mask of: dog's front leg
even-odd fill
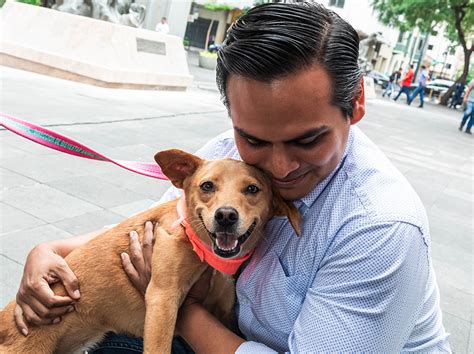
[[[152,264],[152,275],[150,283],[147,289],[145,298],[146,306],[146,313],[144,333],[144,353],[167,353],[171,352],[171,347],[177,316],[178,310],[188,292],[192,286],[199,278],[207,268],[207,264],[201,263],[190,247],[186,246],[178,240],[165,240],[157,238],[155,242]]]

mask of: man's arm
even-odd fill
[[[61,316],[75,309],[74,304],[80,297],[79,283],[76,277],[63,258],[71,252],[106,230],[102,229],[94,232],[66,239],[42,243],[33,248],[28,255],[25,265],[19,289],[16,296],[17,304],[15,311],[15,321],[18,328],[24,335],[28,335],[28,323],[39,325],[55,323],[61,320]],[[55,295],[49,285],[58,280],[62,282],[69,296],[61,296]]]
[[[179,318],[177,324],[177,329],[179,333],[193,349],[197,353],[235,353],[238,348],[245,340],[238,336],[228,329],[211,314],[200,304],[194,303],[195,304],[185,305],[180,309]]]
[[[100,234],[107,230],[107,228],[102,228],[104,229],[97,230],[86,234],[64,239],[52,241],[45,243],[47,245],[59,255],[64,258],[71,252],[77,248],[81,247],[83,245]]]
[[[463,99],[463,105],[466,105],[467,103],[468,98],[474,86],[474,82],[472,82],[469,84]]]

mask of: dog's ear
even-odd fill
[[[298,236],[302,235],[301,234],[301,216],[297,208],[293,204],[292,202],[284,200],[281,196],[279,192],[273,187],[273,209],[274,215],[279,216],[287,216],[290,223]]]
[[[188,153],[177,149],[169,149],[171,150],[160,151],[155,156],[155,160],[161,168],[163,172],[170,180],[175,187],[179,188],[183,188],[183,184],[185,179],[193,174],[196,170],[203,162],[203,160],[194,155]]]

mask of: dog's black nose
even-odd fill
[[[239,217],[238,211],[233,208],[229,207],[222,207],[217,210],[214,217],[218,224],[222,226],[231,226],[237,222]]]

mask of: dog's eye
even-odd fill
[[[248,186],[247,185],[246,192],[250,194],[255,194],[259,192],[260,190],[260,188],[253,184],[252,184]]]
[[[208,181],[204,182],[200,185],[201,190],[205,192],[210,192],[214,191],[214,184],[212,182]]]

